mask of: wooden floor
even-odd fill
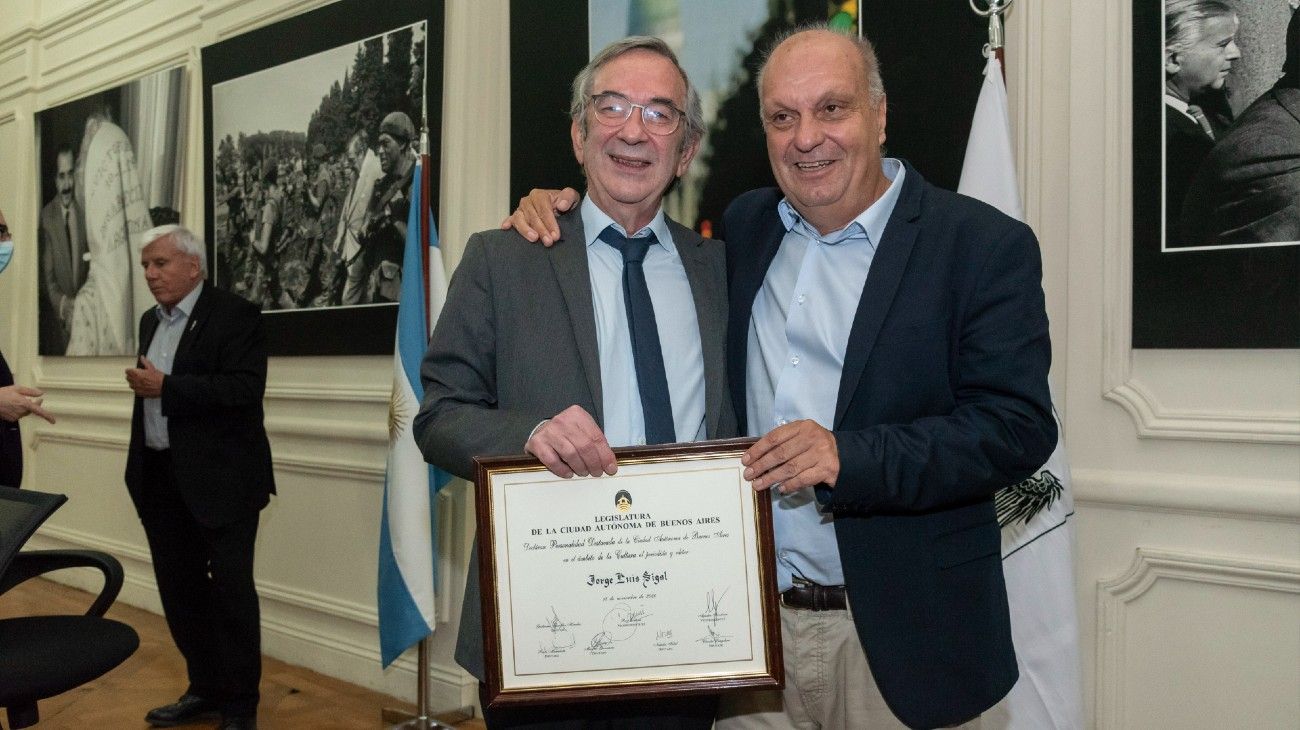
[[[141,646],[125,663],[94,682],[39,703],[41,722],[35,727],[52,730],[94,728],[124,729],[149,727],[142,718],[150,708],[175,700],[186,688],[184,664],[169,635],[162,616],[118,603],[108,611],[108,616],[132,626],[140,634]],[[261,700],[258,723],[261,730],[365,730],[383,727],[380,709],[392,707],[413,710],[412,704],[266,657],[261,684]],[[87,593],[42,579],[29,581],[0,596],[0,618],[45,613],[83,613],[93,598]],[[469,720],[456,727],[482,730],[482,720]],[[215,727],[215,720],[184,726],[194,728]],[[0,723],[7,727],[7,718],[0,712]]]

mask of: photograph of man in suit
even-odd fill
[[[1285,38],[1286,54],[1280,77],[1272,87],[1243,111],[1232,128],[1220,138],[1191,181],[1183,208],[1186,245],[1234,245],[1300,241],[1300,11],[1293,11]]]
[[[664,216],[662,195],[691,163],[703,132],[701,102],[671,49],[657,38],[632,37],[607,46],[575,77],[570,110],[572,148],[587,177],[588,196],[580,207],[558,218],[565,239],[550,249],[534,245],[512,231],[485,231],[470,237],[421,368],[425,397],[414,430],[426,460],[460,477],[471,476],[473,456],[529,452],[559,476],[613,474],[618,468],[610,446],[687,441],[735,435],[735,419],[724,380],[725,276],[723,248]],[[487,727],[580,728],[595,717],[611,728],[710,728],[717,698],[712,697],[558,705],[486,712]],[[472,560],[456,653],[457,661],[481,681],[485,677],[477,562]]]
[[[754,489],[772,491],[786,689],[723,695],[719,706],[718,730],[803,727],[839,728],[944,727],[969,722],[1002,699],[1017,679],[993,494],[1025,478],[1045,462],[1058,441],[1047,382],[1050,348],[1037,242],[1030,228],[978,201],[931,186],[908,162],[883,157],[887,100],[871,42],[817,27],[779,38],[759,74],[760,107],[770,164],[780,187],[749,191],[732,202],[724,217],[729,273],[728,379],[742,432],[762,437],[743,457]],[[548,219],[553,192],[534,191],[510,220],[528,240],[565,238]],[[566,190],[560,208],[573,203]]]
[[[141,260],[144,277],[159,306],[144,313],[139,326],[139,366],[126,370],[126,379],[135,396],[125,481],[147,537],[165,617],[172,635],[186,662],[189,686],[177,702],[152,709],[145,718],[152,726],[167,727],[219,712],[223,730],[255,729],[261,668],[259,604],[254,584],[254,546],[260,513],[274,489],[270,447],[262,421],[267,362],[261,314],[256,305],[204,282],[207,271],[204,243],[186,228],[169,224],[145,232]]]
[[[1179,246],[1187,237],[1181,214],[1191,179],[1220,136],[1224,133],[1232,120],[1231,111],[1226,99],[1226,82],[1233,65],[1242,56],[1235,39],[1240,23],[1231,6],[1220,0],[1166,0],[1164,65],[1165,75],[1165,247]]]
[[[46,306],[41,308],[46,316],[40,329],[42,338],[40,350],[42,354],[62,355],[66,351],[71,328],[73,307],[77,293],[85,282],[88,266],[85,256],[88,250],[85,232],[85,217],[75,197],[75,155],[71,146],[65,143],[58,147],[56,155],[55,196],[42,209],[40,217],[40,238],[41,286]]]

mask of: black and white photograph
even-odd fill
[[[356,2],[343,2],[297,18],[272,26],[279,39],[307,36],[314,41],[311,51],[284,58],[256,40],[259,31],[204,49],[205,95],[210,121],[206,131],[213,283],[259,305],[265,314],[274,354],[376,354],[385,350],[354,340],[353,332],[366,341],[376,331],[387,331],[390,351],[415,163],[426,126],[432,147],[437,146],[437,124],[429,122],[429,101],[440,97],[440,79],[429,78],[428,58],[442,47],[430,48],[430,37],[441,38],[440,24],[432,33],[427,10],[416,3],[400,3],[377,16],[367,10],[369,34],[359,25],[330,22],[360,8]],[[344,26],[348,40],[327,46],[315,29],[328,29],[337,37]],[[252,51],[263,63],[251,62],[240,50]],[[358,329],[343,322],[370,322]]]
[[[141,314],[155,302],[138,270],[141,234],[153,226],[180,221],[188,100],[185,69],[173,68],[38,112],[40,189],[39,234],[39,353],[44,356],[117,356],[135,354],[135,328]]]
[[[1287,33],[1297,3],[1287,1],[1168,0],[1164,20],[1164,60],[1165,250],[1178,251],[1225,247],[1300,245],[1300,72],[1288,70]],[[1300,63],[1294,52],[1288,62]],[[1293,27],[1290,44],[1297,44]]]
[[[1296,0],[1165,0],[1160,4],[1134,4],[1134,214],[1133,345],[1142,348],[1268,348],[1300,346],[1300,326],[1294,313],[1300,309],[1300,24]]]

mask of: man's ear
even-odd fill
[[[683,151],[675,172],[676,177],[682,177],[690,165],[699,148],[701,140],[698,137],[695,141],[688,145]]]
[[[1166,52],[1164,65],[1166,74],[1171,76],[1179,72],[1181,66],[1176,57],[1177,53]]]
[[[575,120],[571,122],[571,138],[575,157],[580,166],[585,165],[583,147],[583,136],[578,121]]]

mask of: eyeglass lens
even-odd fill
[[[648,104],[635,104],[621,94],[609,92],[592,96],[593,108],[598,120],[605,124],[613,126],[620,125],[629,119],[634,109],[640,108],[643,122],[648,130],[663,135],[672,133],[677,128],[681,114],[676,108],[669,104],[658,102],[652,102]]]

